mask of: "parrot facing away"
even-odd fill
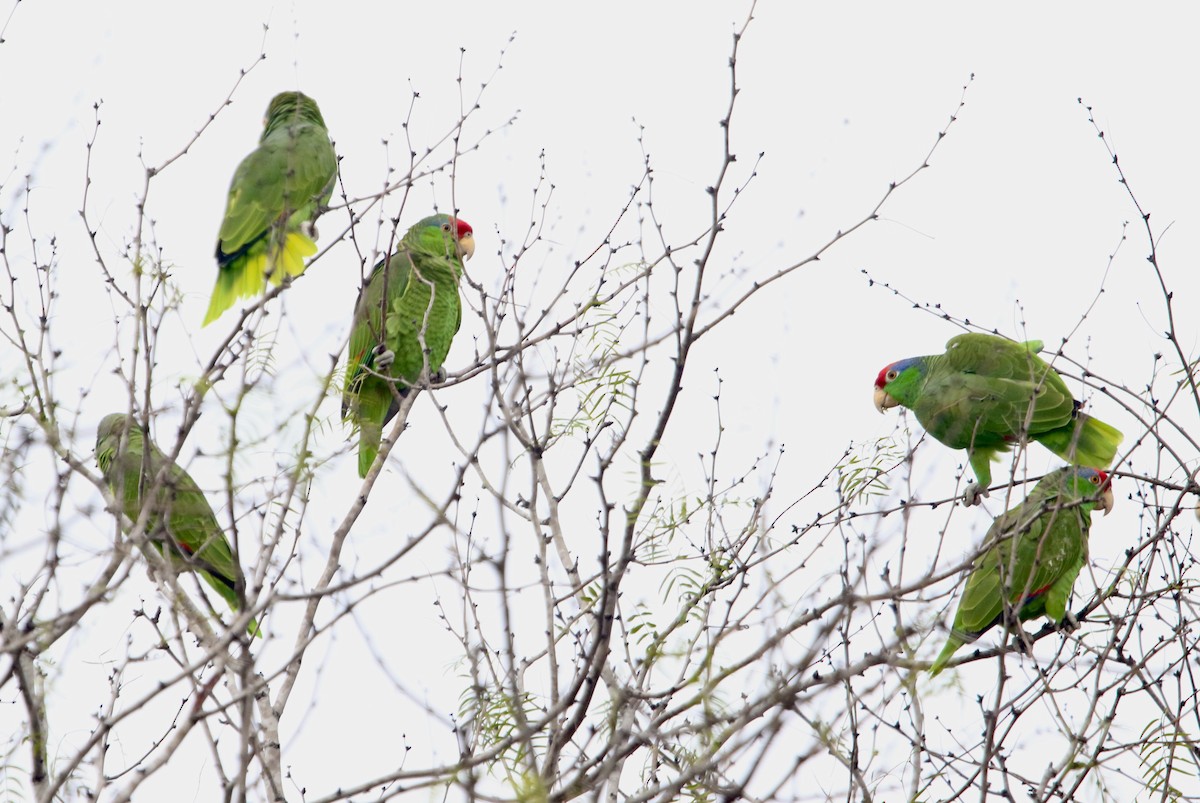
[[[426,367],[430,376],[439,372],[461,323],[462,311],[458,285],[463,272],[462,262],[475,252],[471,225],[443,213],[425,218],[410,228],[392,254],[377,262],[356,303],[349,345],[342,405],[342,416],[359,428],[359,476],[364,478],[377,455],[384,425],[398,412],[399,406],[393,387],[401,397],[420,382]]]
[[[1092,511],[1099,507],[1106,515],[1113,507],[1113,496],[1106,472],[1088,467],[1063,467],[1046,475],[1023,502],[995,519],[983,542],[991,547],[974,561],[959,603],[948,641],[929,669],[931,675],[939,674],[959,647],[974,642],[984,631],[1004,621],[1006,611],[1023,621],[1044,615],[1058,624],[1066,617],[1069,598],[1075,581],[1086,560]]]
[[[240,607],[237,587],[244,585],[241,569],[206,497],[186,471],[176,464],[171,464],[166,477],[151,503],[153,507],[146,529],[147,538],[170,562],[174,569],[196,571],[236,612]],[[99,425],[95,451],[97,464],[110,489],[121,504],[125,516],[136,523],[143,508],[143,491],[153,485],[167,458],[151,441],[148,445],[136,421],[122,412],[105,416]],[[252,636],[259,635],[258,623],[252,618],[247,629]],[[123,450],[120,443],[123,436],[126,440]]]
[[[874,401],[879,412],[898,405],[909,408],[929,434],[952,449],[966,449],[977,483],[969,488],[963,500],[975,505],[991,483],[990,461],[1025,439],[1034,439],[1071,464],[1109,467],[1124,436],[1117,429],[1079,411],[1081,404],[1073,399],[1060,375],[1037,355],[1042,349],[1042,341],[1014,342],[998,336],[979,333],[965,333],[948,340],[945,354],[913,357],[890,364],[880,371],[875,382]]]
[[[330,199],[336,178],[337,159],[317,102],[300,92],[286,92],[276,95],[268,106],[258,147],[243,159],[233,176],[216,249],[218,276],[203,325],[213,322],[239,298],[262,294],[268,278],[276,285],[305,271],[304,258],[317,252],[314,222]]]

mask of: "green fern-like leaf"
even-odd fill
[[[1152,721],[1143,729],[1138,750],[1138,758],[1143,770],[1147,788],[1154,796],[1173,801],[1184,800],[1186,795],[1172,782],[1173,778],[1196,778],[1197,764],[1194,755],[1194,742],[1184,734],[1172,728],[1170,722]],[[1189,795],[1186,799],[1195,799]]]
[[[843,462],[837,466],[836,471],[839,493],[848,506],[876,497],[888,495],[890,488],[886,481],[886,468],[904,458],[904,448],[894,438],[885,437],[874,443],[868,444],[851,445]]]

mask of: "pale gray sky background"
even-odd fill
[[[958,329],[869,284],[861,271],[974,323],[1050,343],[1075,329],[1068,353],[1135,389],[1151,379],[1151,355],[1164,349],[1165,310],[1134,209],[1078,99],[1091,107],[1161,238],[1159,257],[1175,296],[1184,348],[1195,354],[1200,158],[1196,144],[1197,14],[1190,4],[797,3],[761,1],[742,46],[733,139],[741,181],[761,151],[759,169],[730,216],[721,258],[734,272],[717,286],[732,294],[798,260],[870,211],[890,183],[916,169],[966,92],[966,104],[926,170],[888,201],[878,220],[743,308],[691,368],[688,390],[711,396],[719,368],[727,466],[744,466],[770,444],[787,444],[778,484],[798,494],[819,480],[850,443],[870,442],[896,427],[871,407],[870,384],[881,367],[900,357],[937,352]],[[149,198],[154,237],[187,296],[161,353],[181,379],[195,375],[233,321],[199,329],[215,274],[212,252],[232,169],[255,144],[266,104],[277,91],[299,88],[318,100],[341,158],[341,177],[351,197],[377,192],[389,163],[404,168],[404,129],[413,90],[420,92],[408,131],[419,151],[453,128],[461,101],[456,76],[469,103],[486,80],[481,109],[467,120],[464,142],[496,128],[479,149],[460,158],[453,193],[447,173],[416,183],[401,216],[405,228],[432,208],[457,206],[476,232],[477,251],[467,270],[482,285],[493,286],[528,224],[543,153],[552,191],[542,272],[563,271],[596,247],[643,171],[639,131],[655,168],[655,206],[670,238],[689,239],[705,227],[728,94],[730,38],[750,9],[745,2],[470,3],[53,3],[25,0],[9,15],[0,49],[4,115],[0,116],[0,203],[4,224],[21,230],[22,176],[31,175],[30,216],[41,250],[56,236],[60,285],[58,345],[66,355],[59,390],[94,387],[81,410],[77,454],[88,456],[99,417],[125,403],[120,384],[111,375],[111,312],[79,214],[96,101],[102,122],[92,153],[89,211],[110,259],[129,241],[144,177],[140,161],[157,165],[185,145],[264,47],[267,54],[190,153],[154,180]],[[375,674],[360,679],[353,667],[370,658],[354,631],[331,641],[321,690],[305,722],[285,722],[286,764],[311,791],[328,792],[348,766],[361,778],[396,766],[404,733],[415,765],[452,759],[455,742]],[[307,355],[314,379],[345,339],[361,269],[351,246],[341,242],[277,302],[287,313],[278,359],[288,365]],[[127,609],[156,591],[137,571],[113,622],[94,621],[68,646],[57,682],[73,702],[57,714],[55,738],[72,744],[91,727],[87,699],[105,697],[105,650],[123,651]],[[440,684],[453,670],[438,652],[442,631],[423,597],[407,608],[395,597],[389,610],[363,610],[375,640],[414,652],[410,685],[443,715],[455,709],[459,689]],[[195,750],[142,791],[197,787],[196,800],[211,800],[204,748]],[[1091,555],[1101,566],[1114,562],[1138,524],[1099,523]],[[953,458],[927,455],[928,499],[954,494]],[[681,437],[665,458],[683,485],[698,474],[697,445]],[[322,492],[339,501],[354,491],[354,455],[337,461]],[[468,368],[479,321],[469,316],[446,365],[453,372]],[[316,539],[344,504],[317,500],[308,525]],[[475,410],[486,378],[445,393],[460,409]],[[1100,399],[1094,412],[1130,433],[1135,425],[1114,404]],[[323,248],[347,220],[340,210],[322,219]],[[370,525],[386,540],[386,515],[379,504]],[[352,554],[367,565],[374,547],[363,537]],[[178,407],[179,392],[164,384],[158,403]],[[9,259],[27,254],[28,238],[13,236]],[[949,692],[933,704],[953,715],[960,702]],[[1045,451],[1030,455],[1034,472],[1055,464]],[[977,534],[987,522],[964,515],[958,525]],[[196,436],[218,432],[219,416],[207,416]],[[432,410],[418,399],[413,431]],[[138,742],[116,761],[133,761],[146,747]],[[0,706],[0,734],[17,710]],[[410,431],[396,454],[420,443]]]

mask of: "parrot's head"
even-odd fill
[[[1108,474],[1103,470],[1089,467],[1076,467],[1075,472],[1077,477],[1088,484],[1082,490],[1089,495],[1096,494],[1095,507],[1101,510],[1105,516],[1114,508],[1114,496],[1111,486],[1111,480]]]
[[[270,102],[263,119],[264,129],[264,135],[280,125],[300,121],[318,124],[325,128],[325,124],[317,103],[312,98],[298,91],[290,91],[277,94]]]
[[[123,434],[127,432],[126,439],[132,438],[135,432],[140,438],[140,431],[132,418],[125,413],[114,413],[108,415],[100,422],[97,432],[95,451],[96,461],[102,472],[107,471],[119,446]]]
[[[114,413],[106,416],[102,419],[98,427],[97,434],[97,449],[103,441],[114,437],[119,438],[124,431],[129,428],[128,424],[130,417],[123,413]]]
[[[1114,499],[1109,475],[1104,471],[1097,468],[1077,466],[1071,466],[1060,469],[1046,476],[1042,481],[1060,489],[1070,498],[1080,498],[1091,502],[1094,508],[1100,510],[1106,515],[1113,509]]]
[[[903,360],[890,364],[880,371],[874,384],[874,405],[881,414],[890,408],[901,405],[910,407],[915,400],[919,384],[925,370],[925,357],[917,357]]]
[[[417,223],[410,231],[410,235],[415,235],[421,247],[426,251],[456,254],[460,260],[467,260],[473,255],[475,248],[472,227],[466,221],[443,214],[437,214],[426,218]]]
[[[472,227],[465,221],[457,218],[454,222],[455,225],[459,257],[464,261],[470,259],[474,252],[475,246]]]

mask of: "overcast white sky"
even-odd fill
[[[934,350],[949,333],[945,326],[865,287],[859,268],[982,324],[1014,333],[1020,300],[1032,335],[1052,340],[1071,327],[1090,299],[1132,211],[1076,98],[1093,105],[1141,199],[1160,227],[1177,220],[1162,242],[1164,265],[1182,282],[1194,272],[1173,255],[1194,253],[1196,151],[1189,146],[1193,112],[1185,91],[1197,66],[1182,5],[1139,9],[1103,4],[1010,7],[1002,14],[967,14],[956,4],[925,4],[920,12],[893,4],[803,4],[761,3],[744,46],[734,144],[744,166],[760,150],[767,155],[733,221],[752,220],[736,258],[759,272],[790,263],[868,210],[885,186],[917,165],[974,73],[961,118],[927,172],[884,208],[885,219],[776,291],[788,318],[748,339],[785,374],[817,374],[830,389],[862,387],[889,357]],[[158,240],[178,267],[191,306],[203,307],[212,282],[210,254],[232,168],[254,143],[266,102],[276,91],[297,87],[318,98],[341,156],[343,177],[353,195],[378,189],[387,157],[381,140],[400,135],[413,87],[422,94],[412,128],[418,144],[443,133],[459,101],[454,80],[461,57],[467,91],[491,78],[500,49],[517,34],[467,134],[519,118],[460,167],[455,197],[481,242],[472,272],[485,281],[498,230],[511,241],[526,223],[541,151],[556,189],[550,215],[565,260],[609,222],[642,170],[634,120],[644,126],[661,193],[677,211],[666,224],[688,234],[705,213],[728,82],[726,60],[732,29],[743,20],[747,4],[455,4],[436,12],[352,3],[336,15],[320,3],[123,7],[25,2],[15,8],[0,53],[7,86],[0,150],[16,168],[3,187],[6,214],[24,172],[33,171],[35,223],[58,233],[65,265],[85,270],[77,254],[83,161],[96,101],[103,101],[90,207],[113,248],[127,241],[142,178],[137,152],[155,164],[177,151],[226,95],[240,68],[252,63],[265,34],[267,55],[192,153],[155,182],[151,202]],[[1123,247],[1109,279],[1110,294],[1085,332],[1106,367],[1122,348],[1143,355],[1163,328],[1140,242]],[[350,309],[357,286],[331,266],[297,287],[292,304],[320,298],[336,309]],[[405,214],[418,218],[435,196],[419,184]],[[799,343],[830,344],[829,331],[845,332],[845,341],[817,356]],[[853,427],[881,426],[865,405]],[[434,185],[437,202],[450,204],[448,182]],[[312,325],[344,326],[335,315]]]
[[[794,456],[782,476],[797,487],[811,487],[851,442],[871,441],[896,425],[871,407],[870,383],[883,365],[904,356],[936,352],[958,329],[868,285],[861,271],[978,324],[1057,343],[1090,307],[1102,281],[1106,290],[1067,347],[1072,356],[1134,387],[1147,383],[1166,319],[1135,212],[1078,100],[1091,106],[1161,238],[1159,256],[1174,293],[1186,350],[1195,353],[1200,154],[1196,146],[1197,15],[1191,4],[1027,3],[985,7],[960,3],[802,3],[761,2],[743,44],[732,142],[744,171],[765,151],[756,176],[731,216],[724,258],[748,277],[769,276],[867,214],[888,186],[919,165],[969,84],[965,106],[927,169],[889,201],[876,222],[738,313],[721,342],[701,355],[690,380],[708,394],[706,366],[720,367],[730,463],[744,462],[770,443],[786,443]],[[379,190],[387,163],[403,164],[403,128],[414,89],[420,94],[409,133],[420,147],[447,132],[456,117],[460,62],[466,95],[490,82],[464,139],[502,128],[459,162],[453,198],[476,232],[477,254],[467,269],[486,286],[504,270],[499,238],[519,242],[527,226],[542,153],[554,190],[548,214],[553,243],[541,270],[564,270],[595,247],[642,173],[639,126],[656,171],[656,205],[672,238],[702,231],[719,156],[720,120],[727,106],[730,38],[750,9],[746,2],[467,3],[25,2],[8,17],[0,50],[3,108],[0,118],[0,206],[6,226],[19,226],[21,175],[32,175],[31,216],[42,247],[54,233],[64,276],[59,345],[67,355],[60,388],[96,386],[82,411],[79,454],[89,453],[96,420],[123,401],[118,384],[95,367],[104,358],[111,315],[78,214],[96,101],[102,122],[92,155],[90,211],[109,255],[128,243],[144,178],[138,155],[156,165],[184,146],[263,48],[267,54],[191,152],[154,181],[150,201],[155,235],[187,296],[171,353],[181,377],[194,373],[225,332],[198,330],[215,274],[212,252],[232,170],[256,142],[265,105],[278,90],[301,89],[318,100],[337,148],[346,189],[357,197]],[[358,259],[343,243],[282,299],[318,370],[344,336],[358,286]],[[450,179],[442,175],[414,187],[401,226],[451,202]],[[315,738],[294,745],[297,765],[335,748]],[[471,349],[459,346],[446,362],[452,372],[466,368]],[[1093,540],[1093,558],[1110,561],[1122,548]],[[185,778],[165,774],[161,781],[194,783],[202,752]],[[944,475],[929,497],[953,493],[952,478]],[[1115,406],[1095,412],[1126,430]],[[316,763],[305,782],[324,790]],[[28,243],[23,237],[9,248],[14,259]],[[353,476],[352,455],[338,469]]]

